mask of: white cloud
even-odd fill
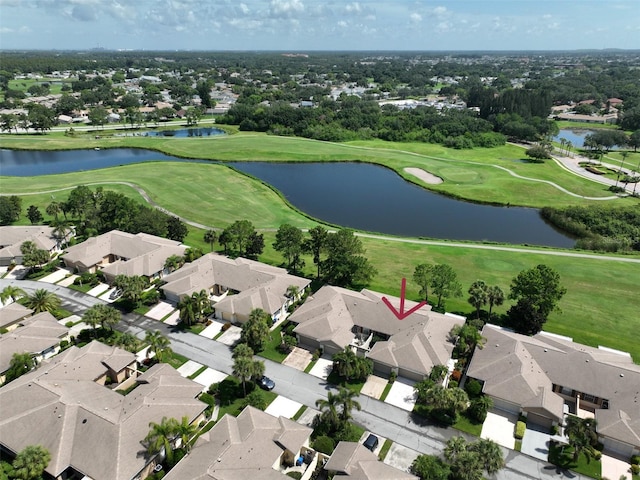
[[[422,15],[421,15],[418,13],[415,12],[410,14],[410,19],[412,23],[420,23],[422,20]]]
[[[270,5],[270,13],[272,17],[290,18],[291,17],[300,14],[304,12],[304,4],[299,0],[271,0]]]
[[[436,6],[432,11],[432,13],[436,16],[443,16],[448,14],[449,12],[446,7],[442,6]]]
[[[363,10],[359,2],[355,2],[345,6],[345,10],[349,13],[359,13]]]

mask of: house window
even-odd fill
[[[582,398],[582,400],[589,403],[596,404],[597,402],[597,397],[593,396],[594,395],[584,393],[581,398]]]
[[[567,396],[574,396],[573,394],[573,390],[565,387],[562,387],[561,390],[561,394]]]

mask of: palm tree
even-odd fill
[[[455,461],[462,453],[466,452],[467,448],[467,442],[464,437],[460,436],[452,437],[447,441],[445,446],[444,453],[445,459],[451,462]]]
[[[498,285],[488,287],[487,292],[487,299],[489,306],[489,310],[488,314],[490,321],[493,306],[499,306],[503,304],[505,298],[504,293]]]
[[[341,422],[347,422],[351,417],[351,410],[355,408],[356,410],[361,411],[361,405],[355,399],[358,395],[356,391],[343,387],[339,387],[338,394],[338,401],[342,408],[340,415]]]
[[[160,424],[152,422],[149,423],[150,430],[144,441],[147,445],[147,454],[154,455],[161,453],[163,449],[168,463],[173,463],[173,454],[174,442],[176,437],[179,424],[175,418],[171,418],[163,417]]]
[[[53,216],[55,220],[58,220],[58,215],[62,210],[59,202],[53,201],[46,207],[46,212],[49,216]]]
[[[183,323],[188,326],[192,325],[197,320],[196,306],[193,298],[189,296],[185,296],[178,302],[177,307],[179,311],[180,318]]]
[[[505,464],[502,451],[499,445],[493,441],[488,439],[479,439],[470,446],[471,450],[477,453],[479,459],[483,469],[490,475],[497,473],[500,469],[504,468]]]
[[[316,400],[316,406],[320,409],[321,413],[320,415],[323,422],[325,422],[331,431],[334,431],[338,429],[340,425],[340,417],[337,410],[337,407],[340,403],[340,396],[329,391],[326,401],[325,399],[320,399]]]
[[[42,477],[44,471],[51,459],[50,453],[47,449],[40,445],[31,445],[26,447],[18,453],[12,464],[14,470],[12,478],[20,480],[36,480]]]
[[[4,304],[7,300],[11,299],[14,302],[23,297],[27,295],[25,291],[16,286],[10,285],[3,289],[0,293],[0,302]]]
[[[145,336],[145,340],[149,345],[147,352],[147,358],[149,358],[151,352],[155,353],[155,355],[158,361],[161,362],[163,357],[171,353],[172,351],[170,347],[170,340],[166,336],[165,337],[159,329],[155,331],[147,331]]]
[[[204,240],[205,242],[210,244],[210,251],[213,251],[213,246],[217,238],[217,234],[215,230],[212,229],[205,232],[204,236]]]
[[[596,419],[588,418],[583,419],[572,415],[568,415],[566,421],[565,430],[565,434],[568,438],[569,444],[574,449],[573,456],[573,460],[577,461],[581,453],[584,453],[588,461],[595,456],[595,450],[594,448],[597,443],[598,437],[596,431]]]
[[[357,360],[356,355],[350,347],[346,346],[342,351],[335,354],[332,357],[334,369],[338,375],[348,380],[352,377],[354,372]]]
[[[568,156],[570,157],[571,155],[571,151],[573,147],[572,141],[568,140],[566,145],[567,155]]]
[[[300,293],[300,288],[295,285],[292,285],[288,286],[286,291],[285,296],[292,301],[295,301],[298,297]]]
[[[187,416],[183,416],[180,423],[177,423],[175,432],[177,439],[179,439],[181,444],[181,448],[187,453],[191,450],[192,445],[191,440],[196,434],[198,429],[197,425],[191,424]]]
[[[233,350],[232,354],[232,358],[235,359],[241,357],[245,357],[252,358],[254,353],[253,351],[247,344],[243,343],[239,343]]]
[[[627,151],[624,151],[620,153],[622,157],[620,169],[618,169],[616,182],[615,186],[617,187],[621,172],[622,173],[623,173],[623,169],[624,163],[626,159],[629,154]]]
[[[172,255],[167,258],[165,262],[164,267],[168,272],[172,272],[178,269],[183,261],[183,257],[176,255]]]
[[[233,375],[239,378],[242,383],[244,396],[246,396],[246,381],[256,376],[256,372],[257,368],[254,364],[253,358],[244,356],[238,356],[234,359],[233,370]]]
[[[480,319],[480,310],[484,304],[486,304],[488,300],[488,287],[486,283],[481,280],[473,282],[468,291],[469,295],[468,301],[476,310],[477,314],[477,318]]]
[[[59,297],[45,289],[39,289],[27,297],[27,301],[25,305],[36,313],[47,311],[47,312],[52,313],[61,307],[61,301]]]
[[[199,322],[204,316],[206,311],[209,310],[211,304],[210,303],[209,296],[206,290],[202,289],[201,291],[192,293],[191,297],[194,303],[194,307],[196,311],[197,319]]]

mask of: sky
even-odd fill
[[[326,50],[526,50],[623,49],[640,49],[640,0],[358,0],[0,0],[0,49],[82,50],[95,48],[145,50],[266,50],[293,51]]]

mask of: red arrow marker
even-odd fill
[[[408,316],[416,311],[427,303],[426,301],[422,301],[417,305],[406,312],[404,310],[405,296],[406,282],[406,278],[402,278],[401,288],[400,305],[400,311],[396,310],[395,308],[386,297],[382,297],[382,300],[392,312],[398,319],[398,320],[402,320]]]

